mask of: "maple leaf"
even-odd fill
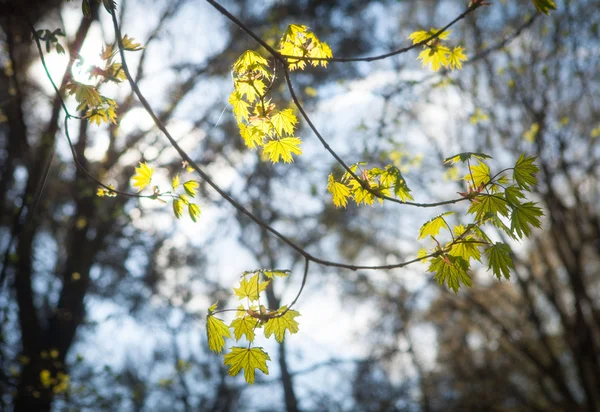
[[[260,347],[251,348],[251,349],[239,347],[232,347],[230,352],[224,356],[224,365],[230,365],[229,374],[231,376],[236,376],[243,367],[245,380],[249,384],[253,384],[255,380],[255,369],[261,370],[264,374],[268,375],[269,373],[266,361],[270,359],[269,355]]]
[[[140,45],[142,44],[140,43],[136,43],[134,39],[135,38],[130,37],[126,34],[125,34],[122,39],[122,43],[124,50],[133,51],[138,51],[144,49],[144,47]]]
[[[436,45],[425,49],[420,53],[418,57],[422,62],[423,66],[431,65],[431,69],[436,72],[442,67],[448,66],[449,62],[448,55],[451,53],[448,47],[440,45]]]
[[[537,157],[531,156],[525,156],[525,154],[522,154],[517,161],[513,170],[513,179],[519,187],[529,191],[532,186],[537,184],[537,180],[535,176],[539,169],[534,162]]]
[[[446,255],[442,256],[439,256],[432,259],[428,271],[435,273],[435,278],[440,285],[447,283],[448,287],[457,293],[462,283],[465,285],[470,287],[472,285],[472,281],[467,272],[469,265],[467,261],[461,257],[457,256]]]
[[[140,162],[138,167],[135,168],[135,175],[131,178],[132,182],[132,186],[138,188],[138,192],[142,190],[150,184],[154,170],[154,168],[149,166],[146,162],[142,163]]]
[[[460,161],[460,162],[464,163],[473,158],[481,160],[486,159],[492,159],[492,157],[488,155],[483,153],[471,152],[463,152],[449,157],[444,159],[444,163],[448,164],[454,164]]]
[[[453,48],[448,57],[448,64],[451,69],[462,69],[462,62],[467,60],[467,56],[464,53],[464,47],[458,46]]]
[[[179,199],[174,199],[173,202],[173,208],[174,214],[178,220],[179,219],[180,219],[182,215],[184,210],[184,206],[183,202]]]
[[[327,43],[323,42],[318,42],[313,48],[309,50],[308,56],[315,58],[322,58],[326,59],[328,58],[332,58],[333,56],[331,49]],[[323,67],[327,67],[328,61],[326,60],[312,60],[310,63],[315,67],[320,64]]]
[[[229,102],[233,109],[234,116],[235,116],[238,123],[240,123],[244,120],[248,120],[249,112],[249,108],[250,104],[242,99],[242,97],[238,91],[234,90],[231,94],[229,98]]]
[[[531,232],[531,225],[537,228],[541,227],[540,217],[544,215],[541,209],[533,202],[528,202],[514,207],[511,216],[511,229],[520,237],[529,236]]]
[[[262,273],[267,277],[271,279],[272,279],[276,276],[277,277],[288,277],[290,271],[288,270],[261,270],[261,274]]]
[[[196,190],[199,186],[199,182],[192,180],[185,182],[183,185],[185,191],[190,197],[194,198],[197,194],[197,190]]]
[[[231,323],[231,327],[234,331],[234,336],[238,342],[244,334],[249,342],[253,342],[255,337],[255,333],[254,331],[260,321],[250,316],[236,317]]]
[[[300,313],[294,310],[287,310],[283,316],[275,317],[272,318],[267,321],[264,326],[264,333],[268,339],[273,333],[277,342],[283,342],[286,330],[288,330],[290,334],[294,334],[298,332],[299,328],[298,322],[294,318],[301,315]],[[288,308],[284,306],[277,310],[278,314],[283,313]]]
[[[231,338],[231,334],[229,329],[227,325],[221,320],[212,315],[207,315],[207,337],[210,350],[216,353],[220,353],[223,349],[225,345],[224,337]]]
[[[271,121],[276,131],[281,135],[285,134],[290,135],[294,134],[295,126],[297,123],[297,119],[292,109],[285,109],[271,116]]]
[[[509,212],[507,202],[501,195],[495,194],[491,195],[485,194],[480,194],[474,199],[467,213],[475,213],[478,220],[485,216],[489,213],[498,213],[506,217],[508,217]]]
[[[462,238],[452,245],[451,249],[448,253],[453,256],[458,256],[464,259],[468,262],[471,258],[481,262],[481,256],[476,239],[472,236],[463,236],[466,230],[466,229],[463,225],[459,225],[454,227],[454,233],[456,237],[462,236]]]
[[[473,183],[476,188],[482,186],[480,185],[485,185],[489,182],[491,178],[490,171],[489,167],[483,162],[479,161],[478,165],[470,165],[470,173],[466,174],[463,179],[468,182]]]
[[[556,10],[556,3],[552,0],[532,0],[535,6],[538,11],[548,15],[550,10]]]
[[[258,300],[260,292],[264,291],[268,285],[270,281],[259,282],[259,274],[255,274],[249,278],[245,275],[240,282],[240,286],[237,288],[233,288],[235,295],[239,297],[239,299],[247,298],[252,301]]]
[[[428,31],[423,30],[414,32],[409,35],[409,39],[413,40],[413,45],[424,41],[438,33],[441,30],[432,28]],[[446,40],[452,31],[444,31],[435,38],[441,40]],[[432,43],[431,39],[427,44]]]
[[[347,207],[348,198],[350,195],[350,190],[345,184],[337,182],[334,178],[332,174],[330,174],[328,180],[327,190],[331,193],[333,198],[333,202],[336,207]]]
[[[240,123],[238,125],[240,129],[240,134],[244,141],[247,147],[253,149],[257,147],[263,145],[263,140],[264,134],[259,127],[253,126],[248,126],[244,124]]]
[[[264,147],[264,153],[269,156],[269,159],[274,163],[278,162],[280,158],[286,163],[293,162],[292,154],[300,155],[302,151],[299,146],[302,142],[299,138],[293,137],[286,137],[281,139],[268,142]]]
[[[188,207],[188,213],[193,222],[197,222],[197,220],[201,213],[201,211],[198,205],[189,202]]]
[[[442,227],[445,227],[446,225],[444,217],[455,213],[453,212],[446,212],[433,218],[421,226],[418,239],[423,239],[428,236],[434,237],[438,234]]]
[[[414,199],[410,193],[411,189],[407,185],[405,180],[402,175],[399,169],[395,166],[389,165],[384,172],[383,179],[388,180],[389,178],[389,184],[393,185],[394,189],[394,194],[404,202]]]
[[[174,190],[178,188],[180,184],[180,179],[179,174],[176,174],[174,178],[173,176],[172,183],[172,187]]]
[[[237,60],[233,65],[234,71],[242,73],[248,71],[257,70],[267,75],[266,66],[268,65],[268,61],[258,53],[251,50],[246,50]]]
[[[498,242],[484,250],[489,262],[488,271],[491,269],[494,275],[501,281],[502,275],[506,280],[510,279],[510,269],[514,267],[513,261],[510,255],[511,251],[510,247],[504,243]]]

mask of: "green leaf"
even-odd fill
[[[288,330],[292,335],[299,331],[298,322],[293,318],[300,316],[299,312],[292,310],[288,310],[283,316],[275,317],[268,320],[264,326],[264,333],[268,339],[273,333],[277,341],[281,343],[284,339],[285,331]],[[276,312],[279,314],[284,312],[287,307],[283,306]]]
[[[534,202],[528,202],[517,206],[513,209],[511,217],[511,228],[518,237],[529,236],[532,226],[539,228],[541,227],[540,217],[544,215],[542,211]]]
[[[279,277],[288,277],[291,271],[287,270],[262,270],[261,272],[267,277],[273,280],[274,276]]]
[[[455,212],[446,212],[433,218],[421,226],[418,239],[423,239],[428,236],[434,237],[438,234],[442,227],[446,226],[445,220],[442,217],[453,214]]]
[[[249,384],[253,384],[255,380],[255,369],[261,370],[264,374],[268,375],[269,373],[266,361],[270,359],[269,355],[260,347],[251,348],[251,349],[239,347],[232,347],[230,352],[224,356],[224,365],[230,365],[229,374],[231,376],[236,376],[243,367],[245,380]]]
[[[193,222],[197,222],[197,220],[201,213],[199,206],[195,204],[191,203],[189,203],[188,206],[188,211],[189,215]]]
[[[401,173],[399,169],[396,166],[388,165],[385,170],[382,177],[382,183],[386,183],[389,182],[394,188],[394,193],[398,198],[404,202],[409,200],[413,200],[413,198],[410,194],[411,191]]]
[[[184,203],[179,199],[174,199],[173,202],[173,208],[174,214],[178,220],[179,219],[180,219],[183,213],[184,209]]]
[[[467,213],[475,213],[477,218],[480,219],[489,213],[493,213],[502,215],[508,218],[509,212],[507,202],[501,195],[497,194],[487,195],[489,194],[480,194],[474,198],[470,207]]]
[[[227,325],[222,320],[217,318],[210,314],[207,318],[207,335],[209,347],[210,350],[216,353],[220,353],[223,349],[225,344],[224,338],[231,338],[231,334],[229,329]]]
[[[516,205],[515,206],[520,204],[520,199],[524,198],[525,197],[522,191],[519,187],[512,185],[514,186],[510,186],[506,187],[505,192],[505,196],[506,200],[512,205]]]
[[[514,268],[513,261],[510,255],[511,251],[510,247],[504,243],[498,242],[484,250],[489,262],[488,271],[491,269],[493,273],[500,281],[503,276],[507,281],[510,277],[510,269]]]
[[[302,151],[299,146],[302,142],[301,140],[295,137],[286,137],[281,139],[268,142],[264,147],[264,153],[269,156],[270,160],[274,163],[278,162],[281,158],[285,163],[289,163],[293,162],[292,154],[300,155]]]
[[[431,263],[428,269],[429,272],[435,273],[435,278],[441,286],[445,283],[456,293],[457,293],[461,285],[461,283],[469,287],[472,285],[472,281],[470,277],[467,273],[469,266],[468,262],[464,259],[457,256],[445,255],[443,256],[439,256],[431,259]]]
[[[336,181],[335,180],[332,174],[329,174],[328,181],[327,190],[332,194],[333,202],[336,207],[347,207],[348,198],[350,195],[350,188],[344,184]]]
[[[250,316],[236,317],[231,323],[231,328],[233,328],[235,338],[238,342],[244,334],[249,342],[254,342],[255,334],[254,330],[260,321]]]
[[[249,278],[246,276],[243,277],[238,288],[233,288],[235,295],[240,299],[247,298],[252,301],[258,300],[260,292],[264,291],[268,285],[270,281],[259,282],[259,274],[255,274]]]
[[[552,0],[532,0],[537,10],[548,15],[550,10],[556,10],[556,5],[554,1]]]
[[[476,159],[481,160],[488,159],[492,159],[492,157],[488,155],[483,153],[471,152],[463,152],[447,158],[443,162],[453,164],[460,162],[464,163],[471,159]]]
[[[476,243],[476,238],[470,235],[466,235],[452,245],[451,249],[449,252],[450,255],[460,257],[464,259],[469,262],[471,258],[481,262],[481,255],[478,247],[480,243]],[[456,237],[462,236],[465,232],[466,228],[462,225],[454,226],[454,233]]]
[[[183,185],[185,191],[190,197],[194,198],[197,194],[197,190],[196,190],[199,186],[199,182],[192,180],[185,182]]]
[[[485,163],[479,162],[478,165],[470,165],[470,173],[464,176],[464,180],[470,183],[474,183],[475,188],[485,185],[491,181],[490,169]]]
[[[531,156],[525,156],[525,154],[522,154],[517,161],[514,168],[513,173],[513,179],[517,184],[521,188],[525,190],[531,190],[531,186],[537,185],[537,180],[535,176],[539,169],[534,162],[537,157]]]

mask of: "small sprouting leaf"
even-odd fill
[[[297,123],[297,119],[292,109],[285,109],[271,116],[271,120],[277,132],[281,135],[285,134],[290,135],[294,134],[295,126]]]
[[[502,275],[506,280],[510,279],[510,269],[514,268],[513,261],[511,257],[511,248],[505,243],[498,242],[484,250],[489,262],[488,271],[491,269],[494,275],[501,281]]]
[[[441,30],[432,28],[428,31],[423,30],[414,32],[409,35],[409,39],[413,40],[413,45],[424,41],[435,35]],[[436,38],[442,40],[446,40],[452,31],[444,31],[439,34]],[[431,40],[426,43],[427,44],[431,43]]]
[[[255,369],[261,370],[264,374],[268,375],[269,373],[266,361],[270,359],[269,355],[260,347],[250,348],[236,347],[232,347],[230,352],[224,356],[224,364],[230,366],[229,373],[230,376],[236,376],[243,367],[245,380],[249,384],[253,384],[255,380]]]
[[[201,211],[198,205],[191,203],[189,203],[188,206],[188,211],[189,215],[193,222],[197,222],[197,220],[201,213]]]
[[[537,10],[548,15],[550,10],[556,10],[556,3],[552,0],[532,0]]]
[[[248,280],[248,276],[244,276],[240,282],[240,286],[237,288],[233,288],[235,295],[240,299],[248,298],[250,301],[258,300],[260,292],[264,291],[268,285],[270,281],[259,282],[259,274],[254,274]]]
[[[333,202],[336,207],[346,207],[350,193],[350,189],[345,184],[337,182],[334,178],[332,174],[330,174],[328,180],[327,190],[331,193],[333,198]]]
[[[180,219],[183,214],[184,208],[184,202],[177,198],[173,200],[173,208],[174,214],[178,220],[179,219]]]
[[[458,46],[453,48],[448,57],[449,67],[452,69],[462,69],[462,62],[467,60],[467,56],[464,54],[464,50],[465,49],[460,46]]]
[[[199,182],[192,180],[185,182],[183,185],[185,191],[190,197],[194,198],[197,194],[197,190],[196,190],[199,186]]]
[[[132,178],[132,184],[134,188],[138,188],[138,192],[142,190],[150,184],[154,170],[154,168],[149,166],[146,162],[142,163],[140,162],[138,167],[135,168],[135,174]]]
[[[219,319],[212,315],[207,315],[207,335],[209,347],[210,350],[216,353],[220,353],[223,349],[225,345],[225,341],[224,338],[231,338],[231,334],[229,329],[225,322]]]
[[[433,218],[421,226],[418,239],[423,239],[428,236],[434,237],[438,234],[442,227],[445,227],[446,225],[444,217],[452,214],[455,212],[446,212]]]
[[[511,228],[518,237],[529,236],[532,226],[539,228],[541,227],[540,217],[544,215],[542,211],[533,201],[514,206],[511,216]]]
[[[528,191],[532,188],[530,187],[537,184],[537,180],[535,176],[539,169],[534,162],[537,157],[531,156],[525,156],[525,154],[522,154],[517,161],[514,168],[513,173],[513,178],[517,185],[522,188]]]
[[[107,185],[109,189],[107,189],[103,187],[98,187],[96,195],[99,197],[116,197],[117,193],[114,191],[115,189],[114,185],[110,184]]]
[[[217,301],[212,305],[208,308],[209,315],[210,314],[211,314],[216,310],[218,305],[218,301]]]
[[[136,43],[134,39],[135,38],[129,37],[126,33],[122,39],[122,42],[124,50],[133,51],[138,51],[144,49],[144,47],[140,45],[142,44],[140,43]]]
[[[65,49],[58,43],[56,45],[56,50],[58,54],[63,54],[65,53]]]
[[[456,294],[461,286],[461,283],[469,287],[472,285],[472,281],[467,272],[469,265],[467,261],[461,257],[448,255],[432,258],[428,271],[435,273],[435,278],[440,285],[446,283]]]
[[[450,50],[448,47],[441,45],[430,46],[426,48],[419,54],[418,58],[422,63],[424,67],[430,65],[432,70],[436,72],[442,67],[449,66],[449,58]]]
[[[180,178],[179,174],[176,174],[172,179],[172,187],[174,190],[178,188],[180,184]]]
[[[267,277],[271,279],[275,277],[288,277],[290,272],[289,270],[262,270],[261,272]]]
[[[302,142],[299,138],[293,137],[286,137],[281,139],[269,141],[264,147],[264,153],[269,156],[269,158],[273,163],[277,163],[281,158],[285,163],[289,163],[293,162],[292,154],[300,155],[302,151],[299,146]]]
[[[443,162],[453,164],[460,162],[465,163],[472,158],[480,160],[488,159],[492,159],[492,157],[488,155],[483,153],[471,152],[463,152],[447,158]]]
[[[274,333],[276,341],[281,343],[284,339],[285,331],[288,330],[290,334],[294,334],[298,332],[299,328],[298,322],[294,318],[301,315],[300,313],[294,310],[287,310],[283,316],[273,317],[266,322],[264,326],[264,332],[267,339]],[[283,313],[287,308],[285,305],[276,312],[279,314]]]
[[[256,328],[260,321],[251,316],[236,317],[231,323],[231,327],[233,330],[236,341],[239,341],[244,334],[249,342],[254,342],[255,334],[254,329]]]

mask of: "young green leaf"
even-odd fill
[[[198,205],[192,203],[188,203],[188,211],[189,215],[193,222],[197,222],[197,220],[201,213],[201,211]]]
[[[299,331],[298,322],[293,318],[300,316],[299,312],[292,310],[287,310],[283,316],[275,317],[268,320],[264,326],[264,333],[268,339],[273,333],[277,341],[281,343],[284,339],[285,331],[288,330],[290,334],[295,334]],[[284,305],[276,312],[282,313],[288,308]]]
[[[302,142],[301,140],[295,137],[286,137],[281,139],[268,142],[264,147],[264,153],[269,156],[270,159],[273,163],[277,163],[281,158],[285,163],[289,163],[293,162],[292,154],[300,155],[302,151],[299,146]]]
[[[138,192],[142,190],[150,184],[154,170],[154,168],[150,167],[146,162],[142,163],[140,162],[138,167],[135,168],[135,172],[136,172],[132,178],[132,185],[134,188],[138,188]]]
[[[258,347],[252,348],[232,347],[230,352],[224,356],[224,364],[230,366],[229,373],[230,376],[236,376],[243,367],[245,380],[249,384],[253,384],[255,380],[255,369],[261,370],[264,374],[268,375],[269,373],[266,361],[271,359],[269,356],[262,348]]]
[[[511,220],[511,228],[518,237],[529,236],[532,226],[539,228],[541,227],[540,217],[544,215],[542,211],[534,202],[528,202],[516,206],[512,211]]]
[[[178,198],[173,200],[173,210],[174,214],[177,219],[180,219],[183,213],[184,209],[184,205],[182,201]]]
[[[484,250],[489,262],[488,271],[491,269],[493,273],[500,281],[503,276],[507,281],[510,277],[510,269],[514,267],[512,258],[510,257],[511,251],[510,247],[504,243],[498,242]]]
[[[216,353],[220,353],[223,349],[225,344],[224,338],[231,338],[231,334],[229,329],[225,323],[221,320],[212,315],[207,315],[207,335],[209,347],[210,350]]]
[[[250,316],[236,317],[231,323],[231,328],[233,329],[236,340],[239,341],[244,334],[249,342],[254,342],[255,334],[254,330],[260,321]]]
[[[507,202],[501,195],[497,194],[487,195],[489,194],[480,194],[474,198],[470,207],[467,213],[474,213],[479,220],[489,213],[499,214],[508,218],[509,212]]]
[[[448,255],[432,258],[428,271],[435,273],[435,278],[440,285],[446,283],[456,294],[461,286],[461,283],[469,287],[472,285],[472,281],[467,272],[469,265],[467,261],[461,257]]]
[[[444,217],[452,214],[455,212],[446,212],[433,218],[421,226],[418,239],[423,239],[428,236],[436,237],[442,227],[447,227],[445,222]]]
[[[295,128],[295,126],[298,122],[296,117],[294,114],[292,109],[286,109],[272,115],[271,120],[276,131],[281,135],[287,134],[288,135],[293,135]]]
[[[527,191],[531,190],[531,186],[537,185],[537,180],[535,176],[539,169],[534,162],[537,157],[531,156],[525,156],[525,154],[522,154],[517,161],[514,168],[513,173],[513,178],[519,187]]]
[[[271,279],[272,279],[276,276],[277,277],[288,277],[290,271],[288,270],[262,270],[261,272],[267,277]]]
[[[350,190],[345,184],[335,181],[333,176],[334,175],[330,174],[328,180],[327,190],[331,193],[333,198],[333,202],[336,207],[347,207],[348,198],[350,195]]]
[[[548,15],[550,10],[556,10],[556,3],[552,0],[532,0],[535,6],[538,11]]]
[[[491,179],[490,170],[488,166],[483,162],[479,161],[478,165],[470,165],[470,173],[466,174],[463,179],[469,183],[473,183],[476,188],[482,185],[486,185]]]
[[[444,163],[448,163],[453,164],[460,162],[465,163],[472,158],[480,160],[488,159],[492,159],[492,157],[488,155],[483,153],[469,152],[465,152],[449,157],[444,160]]]
[[[185,192],[192,198],[196,197],[197,191],[198,186],[199,188],[199,184],[197,181],[191,180],[189,181],[188,181],[183,184]]]
[[[242,99],[242,97],[238,91],[234,90],[231,94],[229,98],[229,102],[233,109],[234,116],[235,116],[238,123],[240,123],[245,120],[248,120],[250,104]]]
[[[240,299],[247,298],[252,301],[258,300],[260,292],[264,291],[268,285],[270,281],[259,282],[259,274],[254,274],[248,280],[248,276],[244,276],[240,282],[240,286],[237,288],[233,288],[235,295]]]

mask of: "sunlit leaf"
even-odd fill
[[[515,206],[511,215],[511,229],[520,237],[529,236],[531,232],[531,226],[538,228],[541,227],[540,217],[544,215],[542,211],[534,202],[528,202]]]
[[[189,202],[188,207],[188,213],[193,222],[197,222],[197,220],[201,213],[201,211],[198,205]]]
[[[458,46],[453,48],[448,57],[448,64],[451,69],[462,69],[462,62],[467,60],[467,56],[464,53],[464,47]]]
[[[266,362],[270,359],[269,355],[260,347],[251,348],[251,349],[240,347],[232,347],[230,352],[224,356],[224,364],[230,366],[229,373],[230,376],[236,376],[243,367],[245,380],[249,384],[253,384],[255,380],[255,369],[261,370],[264,374],[268,375],[269,373]]]
[[[197,190],[199,186],[199,182],[192,180],[186,181],[183,185],[185,191],[190,197],[194,198],[197,194]]]
[[[444,216],[452,215],[455,212],[446,212],[433,218],[421,226],[418,239],[423,239],[428,236],[436,237],[442,227],[446,227],[446,222],[445,224]]]
[[[537,185],[537,180],[535,176],[539,169],[534,162],[537,157],[531,156],[525,156],[525,154],[522,154],[517,161],[514,168],[513,173],[513,178],[518,186],[528,191],[531,190],[531,186]]]
[[[333,202],[336,207],[347,207],[348,198],[350,195],[350,189],[345,184],[337,182],[334,178],[332,174],[330,174],[328,180],[327,190],[331,193],[333,198]]]
[[[499,214],[508,218],[509,212],[507,201],[499,194],[480,194],[474,198],[470,207],[467,213],[474,213],[479,220],[489,213]]]
[[[275,128],[280,135],[286,134],[291,136],[294,132],[295,126],[297,123],[297,119],[292,109],[285,109],[281,111],[272,115],[271,120]]]
[[[207,327],[207,334],[209,349],[216,353],[220,353],[223,349],[225,345],[225,341],[224,338],[231,338],[231,334],[229,329],[227,325],[221,320],[212,315],[208,315],[206,327]]]
[[[265,290],[268,285],[270,281],[259,282],[259,274],[256,274],[249,277],[245,275],[242,279],[238,288],[233,288],[235,295],[240,299],[247,298],[252,301],[258,300],[260,293]]]
[[[450,289],[457,293],[461,285],[461,283],[469,287],[472,285],[472,281],[467,272],[469,265],[467,261],[461,257],[448,255],[443,255],[431,259],[431,263],[428,269],[429,272],[435,273],[435,278],[440,285],[446,283]]]
[[[131,180],[132,180],[132,186],[140,191],[150,184],[154,172],[154,168],[149,166],[146,162],[142,163],[140,162],[138,167],[135,168],[135,173]]]
[[[290,334],[294,334],[298,332],[299,328],[299,323],[293,318],[300,316],[299,312],[292,310],[285,310],[288,308],[285,306],[278,310],[278,314],[285,312],[284,316],[275,317],[268,320],[264,326],[264,333],[267,338],[274,334],[277,341],[281,343],[284,339],[285,331],[288,330]]]
[[[292,154],[300,155],[302,151],[299,146],[302,142],[301,140],[295,137],[286,137],[281,139],[269,141],[264,147],[264,152],[274,164],[280,160],[280,159],[287,163],[293,162]]]
[[[444,163],[448,163],[453,164],[460,162],[465,163],[469,160],[473,158],[480,160],[491,159],[492,157],[488,155],[483,153],[471,152],[465,152],[449,157],[444,160]]]
[[[179,219],[180,219],[183,214],[184,208],[184,203],[179,199],[174,199],[173,202],[173,208],[174,214],[178,220]]]
[[[491,269],[493,273],[500,281],[503,276],[506,279],[510,279],[510,269],[514,268],[513,261],[511,257],[511,248],[505,243],[498,242],[484,250],[489,262],[488,271]]]
[[[135,38],[130,37],[126,34],[122,37],[122,42],[124,50],[133,51],[138,51],[144,49],[144,47],[140,44],[142,43],[136,43],[134,39]]]
[[[235,338],[238,342],[242,336],[246,336],[246,338],[249,342],[253,342],[255,337],[255,333],[254,331],[260,321],[250,316],[245,316],[241,317],[236,317],[231,323],[231,328],[233,329]]]

